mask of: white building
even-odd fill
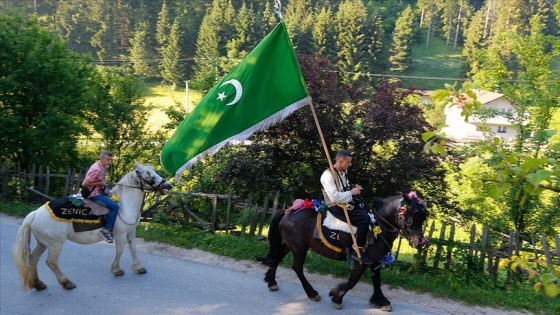
[[[479,140],[485,139],[485,133],[491,132],[492,136],[495,136],[506,139],[513,139],[517,136],[517,131],[514,125],[508,120],[508,116],[515,117],[516,113],[511,100],[501,93],[480,90],[476,90],[477,99],[481,104],[481,113],[490,110],[497,114],[483,119],[478,115],[473,115],[469,117],[469,121],[465,122],[464,118],[461,114],[462,109],[457,106],[446,106],[445,110],[446,124],[447,126],[442,130],[448,137],[461,142]]]

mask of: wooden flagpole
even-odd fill
[[[338,191],[340,189],[338,181],[334,178],[335,170],[331,160],[325,140],[317,117],[313,106],[311,100],[309,103],[318,131],[322,144],[324,150],[328,161],[329,167],[331,171]],[[356,253],[359,260],[361,261],[361,254],[358,247],[357,243],[356,236],[353,231],[352,225],[347,210],[347,204],[337,204],[342,208],[345,215],[346,221],[349,227],[350,234],[352,238],[353,243],[353,247]],[[274,9],[275,12],[278,16],[281,21],[285,20],[281,12],[281,4],[280,0],[275,0]]]
[[[339,181],[334,177],[335,175],[335,170],[331,160],[330,156],[318,119],[311,101],[309,103],[312,113],[322,144],[324,150],[326,155],[331,172],[338,190],[340,191]],[[353,247],[356,253],[359,260],[361,261],[361,254],[358,247],[357,242],[348,213],[347,206],[346,204],[336,204],[342,208],[346,219],[346,221],[349,227],[350,234],[352,238],[353,243]]]

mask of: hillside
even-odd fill
[[[427,89],[431,90],[443,88],[445,82],[452,84],[456,81],[455,79],[465,78],[467,76],[461,71],[462,55],[462,46],[458,46],[454,51],[452,42],[446,46],[446,40],[435,36],[430,37],[429,47],[426,47],[426,37],[424,33],[420,42],[413,49],[411,58],[412,62],[410,68],[406,71],[405,76],[412,77],[402,79],[405,86],[411,85],[419,89]]]

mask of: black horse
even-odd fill
[[[380,260],[391,251],[394,240],[399,234],[408,239],[411,245],[418,249],[428,242],[423,237],[422,226],[428,214],[425,202],[417,196],[416,192],[412,191],[408,193],[391,197],[378,201],[373,210],[376,220],[382,231],[367,248],[367,253],[375,263],[371,265],[364,265],[356,262],[347,283],[341,283],[329,292],[334,307],[342,309],[342,301],[345,294],[356,285],[362,275],[368,267],[373,271],[373,293],[369,304],[376,305],[385,311],[393,311],[390,302],[382,293],[380,272],[382,264]],[[312,209],[306,209],[288,213],[280,212],[273,218],[268,235],[270,247],[266,257],[257,259],[269,267],[264,280],[268,285],[270,291],[278,291],[278,286],[275,279],[277,267],[288,253],[292,251],[293,257],[292,268],[299,278],[308,297],[314,301],[319,301],[321,297],[304,276],[303,267],[307,252],[310,248],[324,257],[337,260],[347,260],[346,253],[342,251],[338,252],[328,247],[314,237],[314,232],[318,213]],[[341,240],[343,244],[351,245],[350,233],[341,233]]]

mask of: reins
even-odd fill
[[[117,183],[113,186],[119,186],[142,190],[141,191],[144,193],[144,197],[145,199],[145,195],[151,192],[155,193],[158,191],[158,187],[160,187],[164,182],[165,184],[165,179],[162,178],[162,179],[159,184],[155,185],[153,185],[145,181],[142,176],[140,176],[139,172],[136,170],[137,179],[140,181],[140,186],[133,186],[125,184],[121,184],[120,182]],[[138,213],[137,218],[135,219],[133,223],[130,223],[126,222],[122,216],[120,210],[118,213],[118,217],[127,225],[132,226],[138,223],[140,217],[142,212],[142,208]],[[146,184],[152,189],[146,193],[145,189],[144,184]]]
[[[397,235],[406,239],[407,237],[403,231],[401,230],[406,228],[407,224],[404,221],[402,229],[395,226],[385,218],[379,214],[379,213],[374,206],[371,210],[374,214],[377,221],[379,222],[380,226],[382,225],[379,219],[381,219],[381,221],[385,221],[384,222],[383,226],[385,224],[389,226],[388,232],[393,233],[397,233]],[[405,199],[401,197],[401,198],[398,202],[395,211],[399,211],[400,206],[404,200]],[[390,249],[390,247],[388,243],[383,236],[380,236]],[[400,214],[396,214],[397,216]]]
[[[400,235],[404,235],[400,229],[396,227],[392,224],[389,221],[379,214],[379,212],[374,208],[372,208],[372,210],[374,214],[376,219],[380,218],[383,221],[393,230],[388,231],[390,232],[397,233]],[[403,199],[403,198],[398,202],[395,212],[399,210],[399,208],[398,204],[400,204]]]

